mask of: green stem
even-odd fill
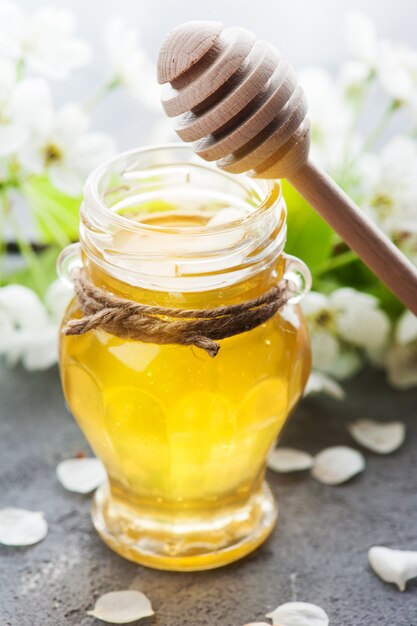
[[[353,114],[352,129],[355,130],[359,123],[360,118],[364,110],[368,95],[371,87],[374,81],[376,75],[374,71],[371,71],[368,76],[365,80],[362,93],[358,96],[354,105]]]
[[[17,80],[21,80],[23,78],[25,69],[25,60],[22,58],[18,60],[16,64],[16,72]]]
[[[351,263],[357,260],[357,255],[351,250],[347,250],[347,251],[325,260],[314,272],[315,277],[319,277],[328,272],[339,268]]]
[[[398,100],[393,100],[384,112],[380,119],[375,126],[368,136],[364,144],[364,151],[366,152],[370,150],[374,147],[376,143],[383,133],[388,123],[392,116],[403,104]]]
[[[83,106],[84,110],[87,112],[89,112],[97,106],[107,95],[110,92],[114,89],[119,85],[119,81],[116,77],[106,82],[97,89],[86,101]]]

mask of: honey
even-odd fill
[[[253,550],[270,533],[276,518],[275,504],[264,482],[265,459],[302,392],[311,366],[306,326],[297,305],[290,307],[250,331],[221,340],[219,354],[213,358],[200,349],[191,346],[165,345],[123,339],[98,329],[79,336],[62,336],[60,363],[64,393],[69,406],[94,451],[106,466],[109,482],[97,495],[92,519],[104,540],[124,557],[155,567],[180,570],[201,569],[225,564]],[[193,250],[188,251],[187,231],[204,230],[218,213],[217,202],[193,203],[163,194],[146,203],[147,213],[140,203],[113,212],[125,219],[121,228],[112,227],[112,264],[124,268],[125,276],[115,276],[100,260],[110,252],[103,245],[100,256],[92,259],[86,244],[84,259],[91,281],[116,295],[147,304],[190,309],[213,307],[241,302],[261,295],[283,276],[287,261],[281,253],[263,268],[236,282],[212,286],[219,272],[215,269],[191,275],[188,265],[196,258]],[[165,288],[155,291],[141,281],[126,281],[126,272],[131,272],[132,257],[139,250],[149,260],[144,272],[156,271]],[[164,236],[178,229],[182,230],[181,263],[173,252],[163,252]],[[67,311],[64,322],[82,315],[74,299]],[[220,253],[205,249],[200,242],[199,255],[209,255],[207,268]],[[225,232],[219,231],[215,244],[227,248],[220,240]],[[281,217],[275,226],[279,230],[284,226]],[[155,248],[156,235],[162,249]],[[144,235],[142,227],[152,229]]]

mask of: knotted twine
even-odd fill
[[[84,315],[79,319],[73,319],[67,322],[62,331],[66,335],[80,335],[94,329],[100,329],[122,338],[139,340],[146,343],[192,345],[203,349],[212,357],[216,356],[221,346],[216,341],[248,331],[260,325],[269,319],[285,305],[293,294],[288,281],[284,279],[265,293],[258,297],[239,304],[234,304],[208,309],[182,309],[148,305],[119,297],[94,285],[89,279],[85,268],[76,268],[71,275],[79,306]]]

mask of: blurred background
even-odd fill
[[[366,14],[374,21],[379,34],[411,45],[415,44],[416,32],[417,7],[414,0],[398,0],[394,2],[383,2],[376,0],[294,0],[290,2],[281,0],[258,0],[254,2],[238,0],[179,0],[175,2],[168,0],[120,0],[116,3],[110,0],[54,0],[53,6],[70,9],[76,15],[78,36],[88,40],[93,45],[94,55],[91,65],[73,75],[70,82],[53,84],[58,104],[72,99],[78,100],[90,94],[91,87],[104,73],[107,63],[104,57],[103,30],[109,18],[117,14],[123,15],[129,25],[137,28],[140,34],[140,42],[155,63],[162,39],[171,28],[182,22],[190,20],[209,20],[222,21],[226,26],[239,25],[252,30],[258,38],[270,40],[296,68],[312,65],[320,65],[333,71],[347,56],[344,28],[345,17],[352,11],[360,11]],[[114,93],[112,98],[101,104],[94,117],[94,125],[116,135],[120,149],[130,148],[146,140],[150,122],[157,120],[157,113],[152,114],[127,99],[123,93]],[[19,0],[19,6],[30,12],[46,5],[42,0]]]

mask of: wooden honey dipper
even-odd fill
[[[269,179],[286,178],[373,271],[410,310],[417,314],[417,270],[411,263],[337,185],[329,176],[309,159],[310,137],[310,125],[307,115],[307,102],[293,69],[268,42],[256,40],[251,32],[242,28],[224,28],[220,22],[197,21],[184,23],[170,31],[161,46],[158,62],[158,83],[165,84],[162,95],[163,108],[169,117],[176,117],[175,130],[181,139],[192,144],[194,151],[205,160],[214,161],[219,168],[229,173],[244,173],[252,177]]]

